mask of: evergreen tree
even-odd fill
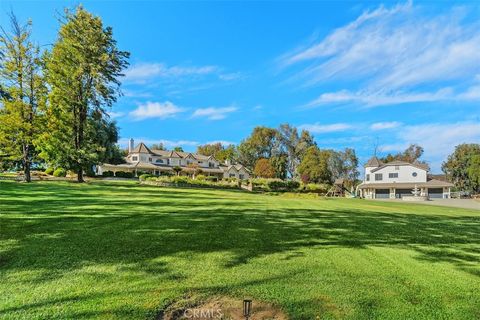
[[[96,137],[97,129],[95,125],[99,123],[99,118],[106,117],[107,108],[111,107],[118,97],[120,84],[119,78],[123,69],[128,65],[127,60],[130,54],[118,49],[110,27],[104,27],[101,19],[91,14],[80,6],[73,12],[67,11],[56,42],[47,63],[47,77],[48,83],[51,88],[50,99],[50,104],[46,111],[48,120],[46,130],[39,140],[42,155],[48,161],[77,172],[79,182],[83,182],[83,171],[88,169],[89,165],[100,161],[101,153],[105,146],[100,143]]]
[[[0,112],[0,154],[6,163],[20,163],[24,173],[24,181],[31,182],[30,166],[35,159],[36,153],[33,142],[39,134],[40,118],[39,108],[44,104],[47,90],[43,78],[43,66],[39,48],[30,41],[31,29],[31,22],[21,26],[13,13],[10,16],[11,31],[7,31],[1,27],[0,42],[1,61],[0,76],[0,97],[1,101]]]

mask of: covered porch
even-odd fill
[[[357,187],[357,194],[361,197],[367,199],[401,199],[405,197],[411,197],[415,188],[418,190],[418,196],[430,198],[441,198],[446,199],[450,198],[451,188],[453,186],[451,183],[435,180],[431,180],[425,183],[382,183],[363,183]]]

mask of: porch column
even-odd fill
[[[390,199],[395,199],[396,191],[396,189],[394,188],[390,188],[390,196],[389,194]]]

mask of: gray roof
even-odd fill
[[[382,165],[383,163],[375,156],[373,156],[373,157],[369,159],[365,165],[365,167],[378,167]]]
[[[152,152],[143,142],[139,144],[129,153],[143,153],[152,154]]]
[[[129,153],[146,153],[163,157],[174,158],[187,158],[190,156],[197,160],[204,161],[206,161],[210,159],[217,160],[212,156],[207,156],[195,153],[175,151],[171,150],[167,150],[149,149],[143,142],[138,145]]]
[[[428,171],[428,165],[416,161],[413,163],[411,163],[403,161],[393,161],[384,164],[370,171],[373,173],[378,171],[386,167],[391,166],[400,166],[409,165],[417,168],[423,170]]]

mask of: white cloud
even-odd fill
[[[373,123],[370,127],[370,129],[375,131],[380,130],[393,129],[398,127],[402,125],[402,123],[395,121],[391,122],[381,122]]]
[[[190,147],[199,145],[200,144],[196,141],[186,140],[174,140],[156,139],[140,137],[134,137],[135,146],[136,145],[141,142],[145,143],[148,146],[154,144],[162,143],[166,148],[170,148],[178,146],[186,147]],[[123,147],[128,147],[128,145],[130,138],[123,138],[119,139],[118,144]]]
[[[191,76],[206,75],[216,73],[219,71],[219,67],[210,65],[206,66],[168,66],[162,63],[139,63],[132,66],[126,70],[125,75],[125,81],[136,82],[141,83],[153,78],[160,77],[174,77]]]
[[[123,117],[126,114],[123,112],[117,112],[112,111],[108,112],[109,117],[112,119]]]
[[[333,104],[344,104],[348,103],[357,104],[367,107],[371,107],[401,104],[419,102],[427,102],[452,100],[459,99],[452,94],[452,90],[447,87],[436,92],[425,92],[421,93],[409,92],[410,93],[396,92],[386,93],[381,91],[379,92],[375,92],[363,91],[353,92],[345,90],[323,94],[319,97],[306,105],[307,108]]]
[[[163,79],[191,78],[196,79],[200,77],[213,76],[223,81],[232,81],[244,78],[244,74],[240,72],[224,72],[223,68],[214,65],[196,66],[169,66],[163,63],[140,63],[133,65],[126,70],[124,81],[132,83],[143,84],[152,79],[165,78]]]
[[[185,110],[181,108],[168,101],[162,103],[160,102],[149,102],[140,105],[134,110],[129,113],[129,116],[136,120],[139,120],[151,118],[157,118],[164,119],[175,115],[184,111]]]
[[[303,129],[308,131],[312,133],[320,134],[323,133],[340,132],[348,130],[353,128],[353,126],[345,123],[327,124],[322,124],[317,123],[313,124],[304,124],[299,126],[300,129]]]
[[[220,74],[219,77],[222,80],[227,81],[231,81],[240,79],[244,78],[244,74],[240,72],[231,72],[233,73],[228,73]]]
[[[343,90],[323,94],[311,104],[313,106],[330,103],[356,103],[369,106],[389,105],[412,102],[426,102],[444,100],[480,100],[480,96],[473,85],[480,72],[478,57],[480,50],[480,23],[473,10],[454,8],[442,13],[433,14],[420,6],[414,6],[409,2],[389,8],[382,6],[375,10],[365,12],[352,22],[334,31],[319,42],[281,57],[280,64],[286,68],[297,64],[302,70],[295,75],[294,80],[301,80],[308,85],[334,81],[338,81],[348,87],[357,89]]]
[[[210,120],[219,120],[224,119],[227,115],[228,114],[236,111],[237,109],[236,107],[231,106],[229,107],[217,108],[213,107],[203,108],[196,109],[192,116],[193,117],[205,117]]]
[[[452,153],[456,145],[463,143],[478,143],[480,140],[480,122],[457,122],[459,123],[441,124],[426,124],[406,126],[399,130],[395,139],[396,143],[384,145],[379,148],[384,152],[392,152],[404,150],[409,144],[414,143],[421,145],[425,150],[424,154],[426,159],[431,162],[432,169],[439,173],[441,162],[445,160],[450,153]]]
[[[223,145],[224,146],[228,146],[233,144],[234,145],[237,143],[235,142],[223,140],[213,140],[215,141],[210,141],[205,144],[215,144],[219,143]]]

